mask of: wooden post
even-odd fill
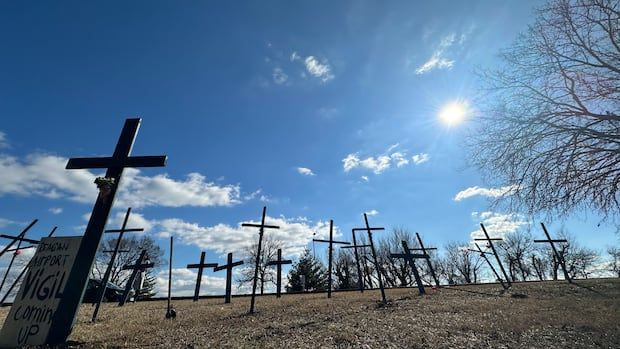
[[[491,263],[486,256],[486,254],[490,254],[488,252],[484,252],[477,243],[474,243],[477,248],[477,250],[473,250],[469,249],[469,251],[475,252],[479,252],[481,257],[485,260],[492,271],[501,285],[505,290],[509,288],[503,281]]]
[[[413,254],[411,253],[407,243],[405,240],[402,240],[401,243],[404,253],[400,254],[393,254],[395,253],[390,254],[390,258],[404,258],[405,262],[409,264],[413,272],[420,295],[425,294],[424,286],[420,277],[416,266],[413,259],[420,258],[424,258],[426,259],[430,257],[426,254]]]
[[[282,258],[281,249],[277,249],[277,260],[275,261],[269,261],[266,266],[275,265],[276,265],[277,271],[277,281],[276,286],[277,288],[276,293],[276,297],[280,299],[281,293],[281,269],[283,264],[290,264],[293,262],[290,260],[282,260]]]
[[[387,303],[384,287],[381,275],[380,267],[378,261],[372,237],[372,231],[383,230],[385,229],[382,227],[371,228],[369,225],[366,212],[365,214],[364,212],[365,228],[354,228],[354,231],[363,230],[367,231],[368,235],[369,243],[371,250],[375,267],[377,274],[380,291],[381,291],[382,303],[385,304]]]
[[[486,241],[488,245],[491,249],[494,255],[502,273],[505,278],[508,287],[511,287],[512,285],[511,281],[506,272],[501,261],[497,252],[494,246],[493,241],[501,241],[504,239],[500,238],[490,238],[483,224],[481,222],[480,224],[481,228],[485,235],[485,239],[479,238],[481,239],[474,239],[474,241]]]
[[[124,270],[132,270],[132,273],[126,285],[125,290],[119,302],[118,306],[123,306],[127,301],[134,282],[137,274],[141,269],[150,268],[154,267],[154,263],[144,263],[145,258],[147,255],[147,251],[143,250],[140,255],[138,259],[134,265],[128,265],[121,268]]]
[[[237,266],[244,264],[244,261],[233,262],[233,254],[228,252],[227,260],[227,264],[215,267],[214,272],[220,271],[221,270],[226,269],[226,277],[225,304],[231,303],[232,283],[232,269]]]
[[[206,265],[204,261],[206,252],[205,254],[204,250],[201,254],[200,260],[199,264],[188,264],[187,267],[189,269],[197,268],[198,269],[197,278],[193,300],[198,302],[201,283],[202,274],[204,269],[205,268],[214,268],[218,266],[218,264],[216,263],[206,263]]]
[[[416,236],[418,241],[420,245],[420,249],[424,255],[428,255],[429,257],[429,258],[426,258],[427,264],[431,273],[431,275],[435,281],[436,287],[440,288],[440,283],[438,277],[437,277],[431,262],[430,260],[430,256],[427,251],[431,250],[435,250],[438,248],[425,248],[425,247],[421,238],[419,234],[416,231]],[[413,249],[411,250],[415,250],[417,249]]]
[[[535,243],[548,243],[550,244],[554,254],[558,261],[563,271],[565,279],[570,283],[572,283],[572,280],[567,270],[564,258],[560,255],[553,243],[558,242],[564,243],[569,242],[565,239],[552,239],[549,234],[544,224],[541,221],[541,225],[546,236],[548,240],[534,240]]]

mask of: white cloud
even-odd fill
[[[294,61],[302,59],[301,58],[301,57],[295,50],[291,55],[290,57],[290,61]]]
[[[325,59],[322,63],[317,60],[314,56],[309,56],[304,59],[304,64],[309,74],[315,77],[320,79],[324,82],[334,79],[334,75],[332,74],[331,69],[327,60]]]
[[[376,210],[375,209],[371,210],[365,213],[369,216],[374,216],[379,214],[380,213]]]
[[[48,211],[55,215],[59,214],[63,212],[63,208],[53,207],[48,210]]]
[[[368,182],[369,182],[369,177],[367,176],[362,176],[360,177],[363,181]]]
[[[455,33],[452,33],[442,38],[438,46],[427,61],[417,68],[415,72],[417,74],[423,74],[429,72],[434,69],[449,69],[453,66],[455,61],[449,59],[445,57],[446,51],[452,46],[455,41],[456,35]],[[464,38],[461,39],[464,41]]]
[[[212,250],[222,254],[230,252],[239,252],[255,243],[258,237],[258,229],[249,227],[242,227],[240,222],[235,226],[221,223],[210,227],[205,227],[176,218],[150,221],[151,229],[162,237],[173,235],[182,243],[186,245],[194,245],[204,250]],[[265,233],[274,239],[283,242],[283,253],[287,256],[294,257],[300,255],[312,238],[327,238],[329,234],[329,222],[311,222],[304,217],[290,218],[283,217],[275,218],[267,216],[266,225],[278,225],[281,229],[267,229]],[[249,221],[249,223],[260,224],[256,221]],[[336,226],[336,236],[340,235]]]
[[[26,156],[24,160],[20,160],[12,156],[0,154],[0,172],[2,176],[0,183],[0,197],[4,195],[33,196],[40,196],[52,199],[66,199],[82,203],[93,203],[98,195],[94,180],[98,175],[102,177],[103,173],[95,173],[85,170],[64,170],[68,159],[63,157],[45,154],[34,154]],[[121,187],[117,196],[118,205],[135,207],[156,206],[178,207],[183,206],[231,206],[242,202],[239,185],[219,185],[213,182],[206,181],[204,176],[198,173],[190,173],[185,180],[177,180],[170,178],[165,173],[153,176],[142,176],[139,169],[127,168],[124,173],[121,183]]]
[[[406,152],[398,151],[387,155],[371,156],[363,159],[356,153],[349,154],[342,160],[344,172],[348,172],[358,167],[370,170],[379,175],[394,165],[398,168],[404,167],[410,163]],[[421,153],[413,156],[412,159],[416,165],[428,161],[430,155]],[[388,150],[388,152],[394,149],[399,144],[394,144]]]
[[[472,213],[473,220],[477,221],[481,220],[490,237],[504,238],[508,234],[516,231],[523,226],[528,224],[524,217],[518,214],[502,214],[489,211],[486,211],[481,213]],[[472,240],[478,238],[485,238],[484,234],[480,228],[471,232],[470,235]]]
[[[307,176],[315,176],[315,174],[311,169],[303,167],[297,167],[297,172],[300,174]]]
[[[499,188],[485,188],[476,186],[467,188],[457,193],[453,200],[455,201],[459,201],[475,196],[481,196],[490,197],[494,198],[512,194],[517,188],[516,184]]]
[[[288,76],[281,68],[277,67],[273,69],[272,77],[273,81],[277,84],[279,85],[284,84],[288,80]]]
[[[8,219],[2,218],[0,218],[0,228],[6,227],[6,226],[14,224],[15,224],[19,223]]]
[[[193,296],[197,279],[197,272],[184,268],[172,268],[172,279],[171,290],[172,296]],[[225,277],[216,277],[203,274],[201,281],[200,295],[221,295],[225,293],[225,285],[226,281]],[[160,270],[156,276],[156,284],[157,296],[164,297],[168,295],[168,270]],[[236,287],[233,287],[233,294],[237,293],[236,291]]]
[[[421,154],[416,154],[412,156],[412,158],[413,162],[417,165],[427,162],[430,158],[429,154],[425,153],[419,153]]]

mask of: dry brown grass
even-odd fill
[[[515,284],[509,292],[499,296],[499,286],[471,286],[446,289],[419,298],[415,289],[395,289],[386,291],[390,302],[387,306],[380,306],[378,291],[335,293],[330,301],[320,294],[286,295],[279,299],[269,296],[257,298],[257,314],[247,315],[250,298],[233,298],[233,304],[224,305],[222,299],[174,302],[178,315],[175,320],[164,320],[166,301],[143,302],[119,308],[112,304],[105,304],[102,308],[98,323],[89,323],[92,308],[86,305],[81,308],[78,321],[70,338],[76,346],[99,347],[245,348],[351,347],[357,348],[620,348],[620,279],[578,281],[579,286],[558,282]],[[0,310],[0,318],[6,317],[7,307]],[[526,294],[527,298],[517,298],[513,295]]]

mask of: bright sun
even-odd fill
[[[468,103],[464,101],[457,101],[446,104],[440,111],[439,114],[439,118],[444,125],[451,127],[456,126],[463,122],[467,116],[468,112]]]

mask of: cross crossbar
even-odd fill
[[[553,239],[549,240],[534,240],[535,243],[560,243],[569,242],[565,239]]]
[[[371,230],[369,231],[385,230],[385,228],[383,227],[373,227],[369,228],[354,228],[351,230],[356,231],[366,231]]]
[[[413,251],[424,251],[433,250],[437,250],[437,248],[411,248],[408,250]]]
[[[126,265],[122,267],[122,270],[129,270],[150,268],[154,267],[154,263],[142,263],[140,264]]]
[[[125,158],[107,157],[73,158],[69,160],[66,166],[66,169],[80,169],[126,167],[160,167],[165,166],[167,160],[167,156],[130,156]]]
[[[117,229],[105,230],[105,233],[109,233],[134,232],[139,232],[144,231],[144,228],[133,228],[131,229]]]
[[[2,238],[11,239],[15,241],[19,241],[26,242],[34,244],[38,244],[39,242],[38,240],[30,239],[26,238],[22,236],[13,236],[4,234],[0,234],[0,238]]]
[[[274,261],[270,261],[265,265],[269,266],[273,265],[277,265],[292,264],[292,260],[272,260]]]
[[[279,226],[271,225],[257,224],[247,223],[243,223],[242,226],[245,227],[252,227],[265,228],[276,229],[280,229],[280,227]]]
[[[218,266],[218,263],[206,263],[202,264],[188,264],[187,267],[188,269],[201,268],[214,268]]]
[[[340,247],[344,249],[351,248],[365,248],[370,247],[372,246],[368,244],[366,245],[356,245],[346,246]]]
[[[229,268],[235,267],[236,266],[243,265],[244,263],[243,261],[240,261],[229,264],[223,265],[218,265],[214,268],[214,272],[223,270]]]
[[[428,259],[431,257],[427,254],[414,254],[409,253],[405,254],[390,254],[390,257],[393,258],[404,258],[423,259]]]
[[[475,238],[474,241],[503,241],[503,239],[501,238]]]
[[[313,241],[318,242],[323,242],[335,244],[343,244],[348,245],[352,244],[350,242],[340,241],[331,240],[317,239],[313,239]]]

